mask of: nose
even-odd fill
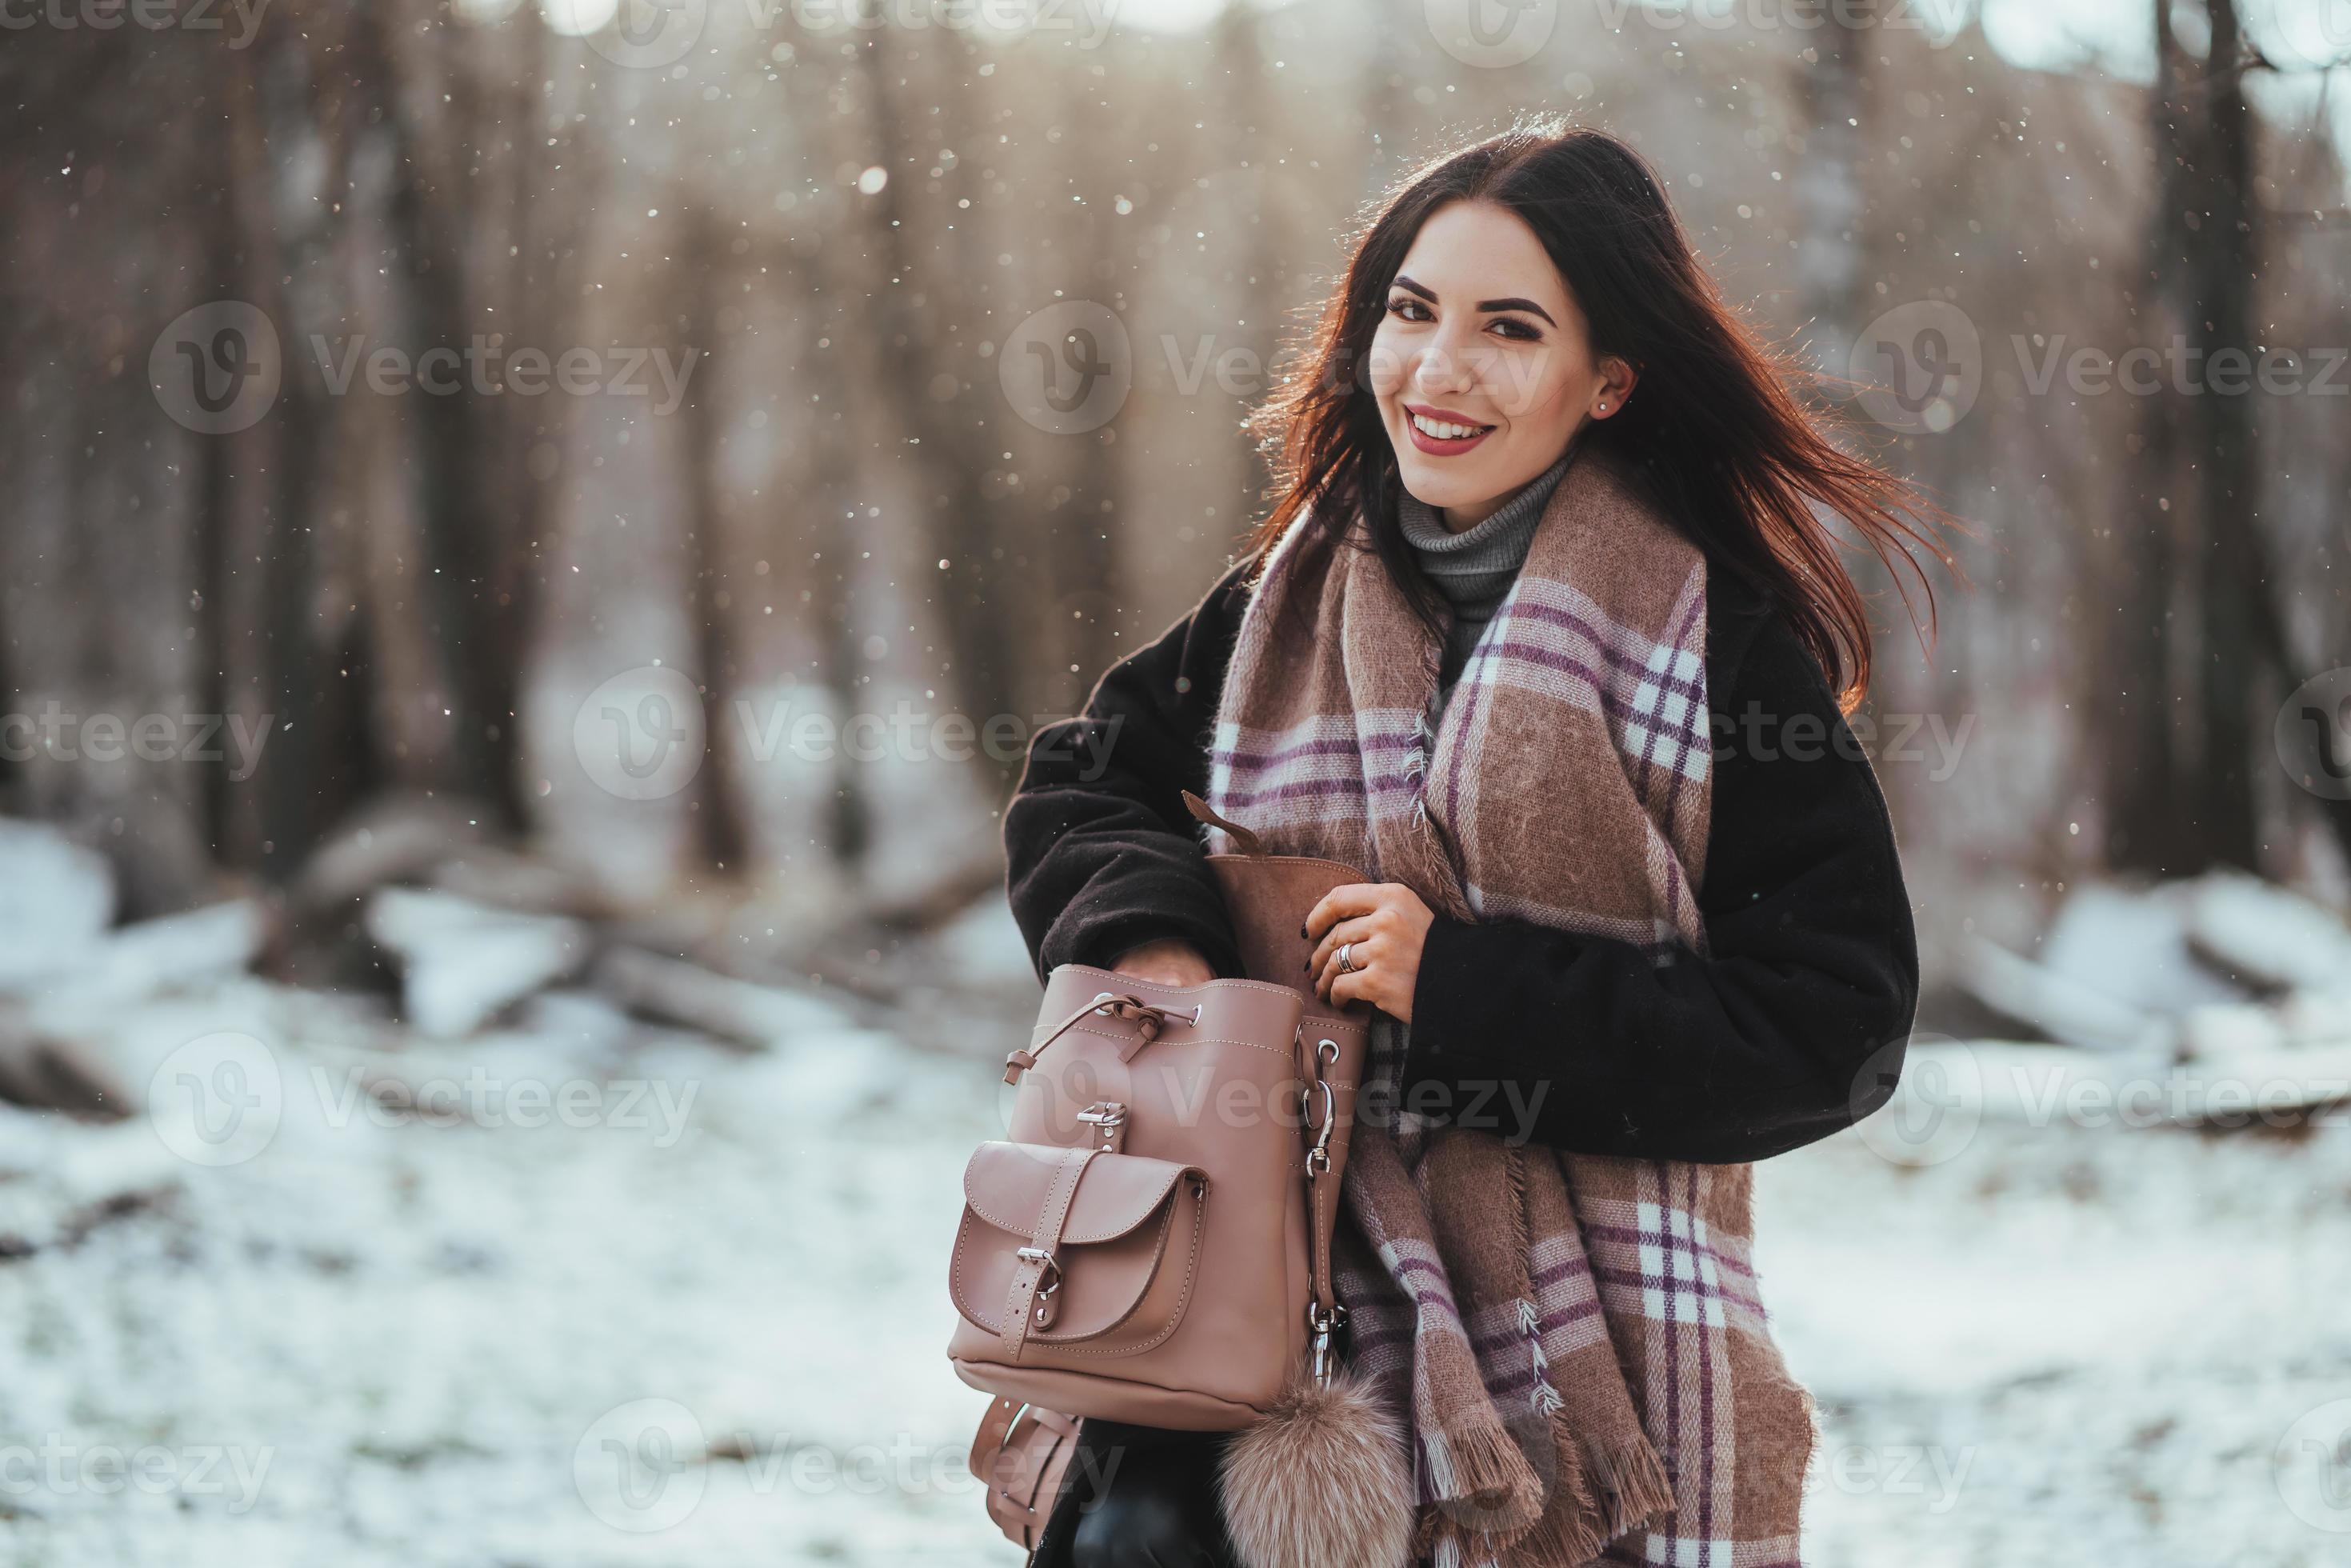
[[[1473,340],[1448,322],[1441,326],[1436,337],[1426,344],[1413,368],[1412,384],[1421,395],[1433,399],[1447,394],[1466,392],[1476,386],[1479,378],[1469,351]]]

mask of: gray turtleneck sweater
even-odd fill
[[[1448,532],[1438,511],[1405,491],[1398,499],[1401,531],[1422,570],[1450,604],[1456,618],[1443,655],[1438,688],[1425,723],[1432,735],[1468,656],[1522,566],[1545,506],[1575,454],[1571,449],[1545,472],[1513,494],[1488,517],[1461,532]]]

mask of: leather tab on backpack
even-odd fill
[[[1091,1147],[1064,1150],[1058,1157],[1056,1172],[1031,1235],[1030,1244],[1019,1249],[1019,1263],[1011,1280],[999,1335],[999,1343],[1010,1362],[1019,1363],[1030,1330],[1050,1327],[1056,1312],[1050,1299],[1061,1284],[1054,1250],[1061,1243],[1077,1190],[1087,1166],[1101,1151]]]
[[[1080,1432],[1077,1419],[1009,1397],[997,1398],[977,1432],[967,1465],[972,1475],[987,1488],[987,1512],[1012,1543],[1032,1552],[1062,1492]]]
[[[1233,838],[1242,854],[1258,855],[1265,852],[1258,835],[1252,831],[1231,821],[1215,811],[1202,798],[1186,789],[1182,793],[1183,800],[1193,816],[1200,821],[1218,828]]]

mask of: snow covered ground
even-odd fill
[[[427,1062],[413,1111],[352,1093],[348,1052],[378,1027],[360,1010],[239,981],[140,1024],[162,1039],[237,1031],[269,1046],[279,1103],[274,1136],[248,1160],[215,1167],[182,1158],[147,1118],[96,1129],[0,1107],[0,1233],[34,1250],[0,1267],[0,1563],[61,1568],[102,1565],[982,1562],[1003,1548],[964,1469],[965,1447],[986,1400],[954,1379],[943,1354],[952,1319],[935,1266],[951,1241],[963,1159],[996,1113],[986,1066],[850,1029],[760,1055],[629,1023],[586,997],[546,998],[522,1030],[473,1041],[435,1086]],[[266,1069],[222,1079],[235,1055],[198,1066],[215,1134],[232,1095],[268,1120]]]
[[[984,1401],[947,1370],[942,1280],[965,1154],[999,1123],[996,1067],[1018,1009],[933,1043],[844,1025],[756,1053],[629,1020],[587,993],[549,993],[509,1027],[457,1046],[409,1042],[375,1008],[235,978],[110,1019],[112,1051],[149,1070],[163,1115],[93,1127],[0,1106],[0,1563],[17,1565],[1018,1563],[985,1517],[963,1453]],[[2335,1563],[2351,1555],[2351,1490],[2330,1458],[2351,1375],[2351,1129],[2279,1133],[2018,1124],[1996,1118],[1918,1147],[1851,1132],[1759,1172],[1763,1288],[1792,1363],[1821,1400],[1826,1437],[1808,1513],[1815,1567],[2108,1562],[2147,1568]],[[1000,976],[1022,974],[1009,925],[987,915],[958,936]],[[422,1102],[407,1109],[362,1092],[392,1062]]]
[[[1820,1400],[1824,1439],[1807,1504],[1808,1560],[1822,1568],[2110,1563],[2138,1568],[2285,1568],[2351,1562],[2351,1124],[2315,1125],[2300,1134],[2097,1124],[2095,1113],[2035,1126],[1988,1119],[1956,1139],[1924,1145],[1938,1162],[1915,1166],[1883,1157],[1872,1142],[1903,1155],[1899,1140],[1853,1130],[1759,1168],[1759,1260],[1765,1299],[1794,1371]]]

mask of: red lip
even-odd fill
[[[1495,427],[1448,410],[1406,403],[1401,405],[1408,416],[1405,424],[1416,450],[1431,456],[1451,456],[1466,454],[1489,436]],[[1409,417],[1416,413],[1433,421],[1479,427],[1475,434],[1463,438],[1439,439],[1421,431]]]
[[[1451,410],[1432,406],[1405,403],[1402,405],[1408,413],[1416,413],[1434,421],[1491,429],[1492,425]]]

